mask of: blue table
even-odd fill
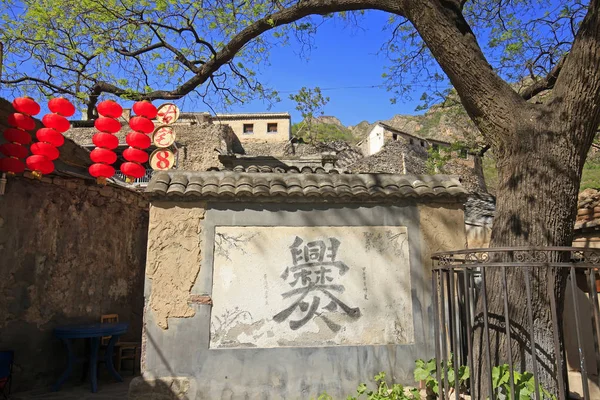
[[[76,361],[72,344],[72,339],[90,339],[89,373],[91,382],[91,390],[93,393],[97,392],[97,374],[98,354],[101,338],[109,336],[111,337],[104,355],[104,361],[109,371],[117,381],[122,382],[122,378],[115,369],[113,365],[113,349],[119,337],[128,331],[129,323],[95,323],[91,324],[75,325],[58,327],[54,329],[54,335],[64,343],[68,352],[68,364],[66,369],[53,387],[53,391],[58,391],[61,385],[65,382],[72,372],[73,365]]]

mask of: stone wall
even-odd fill
[[[211,168],[218,168],[223,167],[217,157],[221,153],[231,153],[236,145],[237,139],[230,127],[208,123],[188,126],[180,125],[175,125],[174,129],[177,136],[178,152],[178,169],[182,170],[199,171],[205,171]]]
[[[141,194],[118,187],[100,187],[89,181],[66,177],[45,177],[40,181],[23,177],[8,179],[5,195],[0,196],[0,348],[15,350],[14,391],[24,390],[53,383],[66,367],[66,352],[61,342],[53,337],[52,331],[55,326],[74,323],[99,322],[101,314],[118,313],[121,320],[131,324],[127,339],[140,341],[142,321],[144,272],[148,221],[147,202]],[[77,368],[72,377],[78,377]]]
[[[304,399],[315,398],[324,390],[338,399],[353,393],[360,382],[371,381],[376,372],[385,371],[398,382],[411,383],[414,359],[433,357],[430,278],[432,252],[465,247],[463,206],[452,203],[417,204],[409,201],[395,204],[239,204],[155,201],[151,206],[148,253],[142,377],[134,380],[130,387],[130,399],[144,399],[154,396],[183,399],[253,399],[276,398]],[[313,325],[302,339],[286,345],[278,345],[293,337],[284,335],[290,321],[279,324],[242,321],[238,324],[214,312],[234,300],[218,291],[232,290],[242,297],[238,310],[233,306],[230,317],[243,312],[247,303],[264,302],[270,307],[280,308],[285,302],[274,304],[278,296],[268,296],[269,278],[268,264],[285,266],[290,256],[288,246],[277,258],[272,253],[282,237],[310,236],[311,227],[335,233],[342,243],[337,260],[347,263],[351,269],[344,276],[346,289],[338,298],[363,311],[384,324],[393,320],[398,307],[390,306],[403,299],[406,311],[385,338],[367,335],[352,346],[343,345],[344,329],[351,329],[351,324],[332,336],[329,325]],[[382,271],[371,271],[369,261],[363,257],[349,257],[344,245],[349,247],[355,230],[361,231],[360,237],[385,239],[381,243],[373,241],[371,249],[393,257]],[[215,348],[215,330],[225,325],[229,336],[238,338],[239,343],[230,348]],[[372,292],[369,283],[373,272],[389,278],[388,285],[379,285],[379,292]],[[235,291],[236,279],[240,279],[256,290]],[[357,255],[371,246],[365,243],[351,245]],[[249,331],[262,333],[264,337],[241,341]],[[272,227],[273,238],[263,240],[258,237],[269,234],[268,227]],[[403,249],[404,258],[392,256],[397,249]],[[221,251],[227,238],[230,253]],[[244,233],[251,236],[252,246],[245,242]],[[354,277],[352,269],[362,267],[359,274]],[[234,276],[227,268],[235,265]],[[325,338],[323,329],[332,337]]]

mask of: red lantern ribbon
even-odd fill
[[[65,98],[54,98],[49,101],[48,106],[51,113],[44,115],[42,122],[45,127],[40,129],[36,132],[37,142],[31,145],[32,156],[28,157],[26,161],[28,168],[32,171],[33,175],[39,179],[44,174],[48,174],[54,171],[54,160],[58,159],[60,154],[58,148],[64,144],[64,137],[62,134],[70,128],[70,122],[66,119],[75,113],[75,107]]]
[[[128,162],[121,164],[121,170],[126,176],[126,181],[131,182],[142,177],[146,174],[146,168],[142,165],[148,161],[148,154],[143,150],[150,146],[151,140],[149,136],[154,130],[154,123],[150,120],[156,117],[157,113],[157,109],[150,101],[140,101],[133,104],[133,111],[138,115],[130,119],[129,124],[133,131],[128,134],[126,138],[127,143],[130,147],[123,152],[124,157]]]
[[[25,163],[21,160],[26,158],[29,153],[25,145],[29,144],[32,140],[31,135],[26,131],[35,129],[35,122],[31,116],[38,114],[40,111],[40,107],[32,98],[26,97],[21,97],[13,100],[12,104],[17,113],[13,113],[8,116],[7,123],[15,128],[9,128],[4,131],[4,137],[8,143],[0,145],[0,152],[7,157],[0,159],[0,171],[6,172],[12,176],[25,170]]]
[[[97,105],[97,110],[100,117],[96,119],[94,124],[98,132],[93,136],[92,140],[96,147],[90,154],[90,158],[94,163],[89,168],[89,174],[96,178],[98,184],[106,185],[106,179],[111,177],[115,174],[115,170],[112,165],[117,159],[117,155],[113,150],[118,147],[119,139],[113,134],[121,130],[121,123],[117,120],[122,114],[122,107],[114,101],[110,100],[106,100]]]

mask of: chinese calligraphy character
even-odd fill
[[[329,244],[324,239],[305,243],[301,238],[296,237],[290,248],[293,265],[285,269],[281,276],[293,289],[281,294],[284,299],[297,296],[296,301],[288,307],[273,317],[276,322],[283,322],[298,308],[304,315],[300,320],[290,320],[289,325],[291,329],[296,330],[303,326],[315,316],[320,316],[332,331],[336,332],[340,330],[341,326],[318,312],[322,299],[329,302],[321,308],[327,311],[334,312],[340,310],[353,319],[357,319],[361,316],[359,307],[353,308],[347,305],[332,293],[343,293],[346,288],[342,285],[334,283],[335,277],[344,275],[349,269],[346,264],[336,259],[341,242],[335,238],[329,238]]]

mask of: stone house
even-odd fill
[[[413,148],[420,148],[426,151],[430,148],[436,149],[447,148],[451,148],[451,143],[429,138],[423,138],[403,131],[381,122],[375,123],[375,125],[363,140],[358,143],[358,145],[366,156],[369,156],[378,153],[387,143],[399,141]],[[457,156],[465,159],[469,159],[469,155],[466,150],[458,151]]]
[[[151,201],[146,275],[142,375],[130,384],[130,399],[145,399],[151,396],[197,399],[232,398],[312,398],[325,391],[337,399],[354,392],[358,382],[370,380],[375,373],[385,370],[399,382],[413,383],[412,372],[415,358],[433,357],[430,255],[435,251],[465,247],[463,204],[466,192],[456,178],[445,176],[422,176],[391,174],[347,174],[323,161],[324,166],[247,165],[248,159],[228,158],[230,169],[217,171],[175,171],[155,173],[146,191]]]
[[[400,173],[448,173],[460,176],[469,187],[468,191],[487,192],[483,176],[482,155],[469,151],[465,148],[454,150],[451,143],[429,138],[424,138],[402,131],[379,121],[364,139],[357,144],[365,156],[365,160],[358,162],[354,169],[363,168],[372,168],[382,164],[384,170],[393,167]],[[436,166],[433,171],[429,171],[427,164],[431,149],[441,151],[445,149],[450,152],[451,158],[441,169]],[[385,161],[389,159],[396,159],[393,163]]]
[[[217,114],[210,120],[215,124],[226,125],[230,127],[241,142],[264,142],[268,143],[285,142],[291,140],[291,115],[288,113],[240,113],[238,114]]]

